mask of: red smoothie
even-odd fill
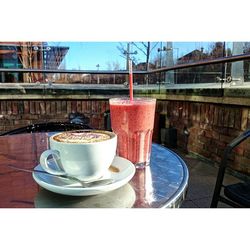
[[[111,123],[112,130],[116,133],[118,137],[117,154],[122,157],[126,158],[132,162],[138,167],[143,167],[149,165],[153,132],[155,111],[156,100],[148,98],[134,98],[132,102],[127,98],[113,98],[108,102],[110,103]]]

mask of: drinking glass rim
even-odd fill
[[[148,97],[135,97],[134,96],[133,101],[137,101],[156,102],[156,98]],[[130,98],[128,97],[114,97],[116,98],[111,98],[110,97],[109,102],[115,102],[126,101],[130,101]]]

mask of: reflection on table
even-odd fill
[[[135,175],[129,183],[118,189],[102,194],[82,197],[78,197],[56,194],[39,187],[33,179],[31,173],[24,172],[11,169],[8,165],[31,170],[39,164],[39,159],[41,152],[48,148],[48,139],[51,134],[45,133],[35,133],[31,134],[24,134],[0,137],[0,207],[9,208],[14,207],[18,208],[25,207],[79,207],[86,208],[103,207],[112,208],[116,207],[120,208],[124,207],[143,208],[179,207],[185,196],[188,183],[188,172],[186,164],[177,154],[166,148],[156,144],[152,145],[151,166],[144,169],[137,169]]]
[[[130,184],[127,184],[122,187],[112,191],[102,194],[95,195],[89,196],[68,196],[56,194],[51,192],[44,189],[39,190],[35,197],[34,202],[35,207],[40,208],[129,208],[133,207],[134,203],[135,203],[136,195],[134,190]]]

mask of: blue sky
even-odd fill
[[[120,56],[121,54],[117,48],[120,44],[117,42],[55,42],[51,43],[52,42],[48,43],[57,46],[66,46],[70,47],[70,48],[65,58],[65,64],[67,69],[95,70],[97,69],[96,65],[98,64],[100,65],[99,70],[107,70],[108,66],[108,63],[118,62],[123,69],[125,66],[125,59]]]
[[[70,47],[70,48],[65,58],[64,64],[66,69],[93,70],[97,69],[96,65],[100,65],[99,70],[105,70],[114,69],[108,67],[108,64],[118,63],[121,69],[125,69],[126,65],[126,59],[122,55],[118,48],[122,46],[126,49],[126,42],[121,43],[119,42],[49,42],[49,44],[57,46],[66,46]],[[203,47],[205,51],[209,49],[211,42],[173,42],[173,53],[174,61],[177,57],[180,57],[186,54],[195,49],[199,49]],[[157,49],[162,46],[166,46],[166,42],[152,42],[151,46],[155,48],[154,49],[151,54],[151,59],[158,55]],[[145,56],[139,49],[132,45],[132,51],[136,51],[138,52],[136,56],[137,62],[145,62],[146,60]],[[138,42],[136,43],[142,48],[142,43]]]
[[[100,42],[68,42],[66,43],[60,43],[60,46],[69,46],[70,48],[65,58],[66,62],[66,68],[70,69],[93,70],[97,69],[96,65],[98,64],[100,65],[99,70],[103,70],[107,69],[107,63],[109,62],[118,61],[121,65],[125,63],[125,60],[119,56],[119,51],[116,47],[119,43],[112,43],[108,42],[104,43]]]

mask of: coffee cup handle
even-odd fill
[[[63,169],[60,158],[60,154],[59,151],[50,149],[43,152],[40,157],[40,164],[43,169],[47,172],[51,174],[58,175],[66,175],[66,173]],[[56,170],[51,168],[48,163],[48,159],[51,155],[52,156],[54,161],[60,170]]]

